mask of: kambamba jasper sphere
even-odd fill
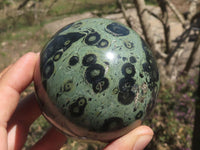
[[[145,117],[153,109],[159,88],[159,74],[156,63],[149,48],[142,38],[133,30],[117,22],[111,20],[98,18],[92,18],[75,22],[68,25],[55,34],[42,51],[36,68],[34,77],[36,94],[42,111],[44,115],[51,123],[68,136],[98,140],[103,141],[111,141],[127,133],[139,125]]]

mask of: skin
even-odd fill
[[[32,53],[28,53],[23,56],[16,62],[5,69],[0,73],[0,149],[5,150],[20,150],[23,146],[26,140],[28,132],[30,125],[42,114],[37,103],[34,93],[31,94],[19,102],[20,97],[20,93],[26,89],[29,84],[33,81],[33,77],[35,66],[39,56],[39,54]],[[153,132],[152,129],[146,126],[140,126],[127,134],[109,144],[105,149],[106,150],[140,150],[144,149],[151,140],[153,136]],[[64,143],[66,142],[67,138],[62,134],[54,128],[52,127],[36,144],[32,146],[32,150],[40,150],[44,149],[55,150],[61,148]]]

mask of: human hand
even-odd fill
[[[32,82],[35,65],[38,59],[38,55],[34,53],[28,53],[23,56],[15,63],[4,70],[0,75],[0,150],[17,150],[22,148],[26,140],[26,139],[30,125],[41,115],[41,112],[36,101],[35,95],[33,93],[28,96],[19,102],[20,95],[23,90]],[[153,131],[149,127],[145,126],[140,126],[122,137],[114,141],[107,146],[104,150],[139,150],[143,149],[151,140],[153,135]],[[35,150],[38,149],[47,150],[45,149],[52,150],[59,149],[67,140],[65,136],[52,127],[43,137],[31,148]]]

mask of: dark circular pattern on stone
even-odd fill
[[[126,41],[128,42],[124,42],[124,44],[126,48],[130,49],[134,48],[134,43],[130,41]]]
[[[150,53],[150,49],[149,47],[141,37],[141,39],[142,47],[145,53],[146,57],[146,63],[143,64],[143,70],[149,74],[150,80],[148,83],[147,81],[148,85],[148,86],[151,91],[157,86],[156,84],[159,80],[159,74],[156,62],[153,57],[152,53]]]
[[[143,70],[146,72],[150,73],[151,72],[151,68],[150,64],[146,62],[146,63],[143,64],[142,67],[143,65]]]
[[[104,123],[101,129],[103,131],[113,131],[121,129],[125,126],[122,118],[116,117],[112,117],[108,119],[105,119]]]
[[[104,48],[108,46],[109,42],[107,40],[103,39],[98,43],[97,47],[100,48]]]
[[[58,61],[61,57],[63,53],[62,51],[58,51],[58,53],[57,51],[53,58],[54,61]]]
[[[72,66],[76,65],[79,61],[79,57],[77,56],[72,56],[69,61],[69,65]]]
[[[141,73],[139,74],[142,79],[143,77],[145,76]]]
[[[129,30],[120,24],[115,22],[114,22],[110,24],[106,27],[106,31],[113,35],[114,36],[125,36],[129,34]]]
[[[85,34],[80,33],[76,32],[72,32],[74,33],[69,33],[65,35],[62,35],[58,36],[58,35],[52,38],[51,42],[45,47],[46,50],[41,52],[40,59],[41,57],[41,70],[43,70],[43,65],[47,62],[49,58],[53,56],[58,50],[63,49],[63,51],[66,51],[73,43],[77,41],[85,35]]]
[[[49,77],[53,74],[54,70],[54,64],[52,60],[51,60],[44,66],[43,77],[46,79],[51,78]]]
[[[87,36],[85,40],[85,43],[88,45],[93,45],[99,41],[100,39],[100,35],[96,32],[94,33],[92,33]]]
[[[65,92],[69,92],[73,87],[73,82],[74,81],[71,80],[67,81],[64,85],[64,90]]]
[[[86,80],[90,83],[92,83],[102,78],[103,78],[105,71],[104,67],[102,65],[98,64],[94,64],[90,65],[86,70],[85,75]]]
[[[106,89],[107,89],[109,85],[109,80],[107,78],[103,78],[99,80],[97,80],[94,82],[93,83],[93,89],[95,93],[100,93]]]
[[[131,89],[135,84],[135,80],[131,78],[122,78],[119,82],[119,87],[120,91],[124,92],[129,91],[131,91]]]
[[[135,57],[133,56],[132,55],[129,59],[131,63],[136,63],[137,62]]]
[[[84,57],[82,61],[82,63],[84,66],[88,66],[92,64],[95,64],[97,59],[96,57],[97,56],[93,54],[89,54],[85,56]]]
[[[126,91],[124,92],[119,92],[118,96],[118,100],[120,103],[124,105],[128,105],[132,103],[133,102],[135,97],[135,93],[134,93],[130,91]]]
[[[119,87],[120,91],[118,95],[118,100],[121,104],[126,105],[127,105],[133,102],[135,97],[135,93],[131,90],[135,83],[135,80],[131,78],[122,78],[119,82]]]
[[[122,67],[122,74],[126,77],[133,77],[135,74],[135,69],[134,65],[133,65],[130,63],[125,63]]]
[[[87,104],[87,100],[83,97],[79,97],[81,98],[77,98],[79,99],[74,103],[69,106],[69,110],[72,117],[81,117],[79,116],[83,115],[85,107]]]
[[[143,66],[143,70],[149,74],[150,79],[151,80],[147,81],[149,89],[152,91],[156,86],[157,81],[159,80],[159,76],[158,71],[154,71],[153,68],[153,66],[149,63],[151,62],[147,62],[142,65]]]

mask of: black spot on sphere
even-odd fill
[[[63,49],[63,51],[66,51],[73,43],[77,41],[84,36],[86,35],[81,33],[75,32],[71,32],[73,33],[69,33],[65,35],[60,35],[54,36],[50,42],[41,53],[41,69],[43,69],[44,65],[49,59],[50,58],[55,55],[55,53],[61,49]]]
[[[129,34],[129,30],[124,26],[118,23],[114,22],[115,23],[112,23],[108,25],[107,24],[106,31],[114,36],[125,36]]]
[[[128,59],[126,57],[122,57],[122,60],[125,61]]]
[[[137,108],[135,106],[133,109],[133,112],[137,111]]]
[[[69,65],[73,66],[77,64],[79,61],[79,57],[77,56],[72,56],[69,61]]]
[[[132,91],[128,91],[124,92],[119,92],[118,96],[118,100],[121,104],[126,105],[128,105],[133,102],[135,97],[135,93],[131,92]]]
[[[112,118],[105,119],[103,125],[101,129],[101,131],[113,131],[121,129],[125,126],[122,118],[116,117],[110,117]]]
[[[53,42],[54,45],[55,43],[54,48],[58,50],[63,48],[64,50],[64,51],[69,48],[72,44],[73,43],[83,37],[85,34],[83,34],[76,32],[71,32],[73,33],[69,33],[65,35],[61,35],[55,38],[55,42]]]
[[[143,66],[143,70],[148,73],[149,77],[149,79],[151,80],[147,81],[149,89],[152,91],[157,85],[156,83],[159,79],[159,74],[157,69],[153,67],[151,63],[149,62],[147,62],[142,65]]]
[[[134,65],[133,65],[130,63],[125,63],[122,67],[122,74],[126,77],[133,77],[135,74],[135,69]]]
[[[135,82],[135,80],[131,78],[122,78],[119,82],[119,87],[120,91],[118,95],[118,100],[121,104],[126,105],[127,105],[133,102],[135,97],[135,94],[133,90],[132,92],[132,87],[134,86]]]
[[[84,36],[86,35],[78,32],[71,32],[73,33],[69,33],[65,35],[63,35],[64,37],[63,36],[64,40],[63,47],[64,45],[63,50],[65,51],[75,42],[77,41]]]
[[[143,115],[143,111],[139,111],[135,117],[136,120],[141,119]]]
[[[54,71],[54,64],[52,60],[51,60],[46,64],[45,65],[43,71],[42,69],[42,74],[43,78],[47,79],[50,78],[51,74],[52,75]]]
[[[56,95],[57,100],[63,93],[61,90],[60,93],[59,91]]]
[[[114,94],[118,94],[119,93],[119,89],[117,87],[113,89],[112,92]]]
[[[133,56],[132,55],[129,59],[130,62],[132,63],[136,63],[137,62],[135,57]]]
[[[149,73],[149,75],[151,79],[151,81],[156,82],[159,80],[159,74],[157,66],[155,59],[154,59],[150,49],[149,47],[141,37],[142,46],[146,56],[146,60],[147,62],[143,64],[143,68],[145,72]]]
[[[130,41],[126,42],[124,42],[125,47],[129,49],[135,48],[134,47],[134,43],[133,43]]]
[[[94,82],[93,82],[92,86],[93,84],[93,89],[95,93],[99,93],[107,89],[109,85],[109,82],[107,78],[103,78],[99,80],[97,80]]]
[[[155,89],[157,85],[156,82],[152,81],[151,77],[149,82],[146,83],[148,83],[148,87],[152,92],[154,89],[154,87]]]
[[[59,52],[56,52],[53,58],[54,61],[58,61],[61,57],[63,53],[62,51],[57,51]]]
[[[119,82],[119,87],[120,91],[124,92],[128,92],[132,90],[131,89],[135,84],[135,80],[131,78],[122,78]]]
[[[96,32],[89,34],[85,39],[85,43],[88,45],[93,45],[99,41],[100,39],[100,34],[99,34]]]
[[[87,54],[89,55],[85,55],[82,61],[82,63],[84,66],[88,66],[92,64],[95,64],[97,59],[96,56],[97,55],[91,54]]]
[[[144,63],[142,64],[143,68],[144,71],[149,73],[153,70],[152,69],[149,63],[145,62],[147,63]]]
[[[90,65],[86,70],[85,75],[86,80],[90,83],[92,83],[99,80],[99,79],[103,78],[105,71],[104,67],[99,64],[94,64]]]
[[[103,39],[98,43],[97,47],[100,48],[104,48],[108,46],[109,42],[107,40]]]
[[[87,104],[87,100],[83,97],[79,97],[81,98],[77,98],[79,99],[75,101],[77,102],[75,102],[69,106],[69,110],[72,117],[81,117],[79,116],[83,115],[85,107]]]
[[[64,84],[64,88],[63,88],[65,92],[69,92],[73,87],[73,82],[74,81],[70,80],[65,83]]]
[[[145,76],[141,73],[139,74],[142,79],[143,77]]]
[[[79,107],[86,107],[84,106],[88,103],[87,102],[86,98],[82,97],[79,97],[77,101]]]

